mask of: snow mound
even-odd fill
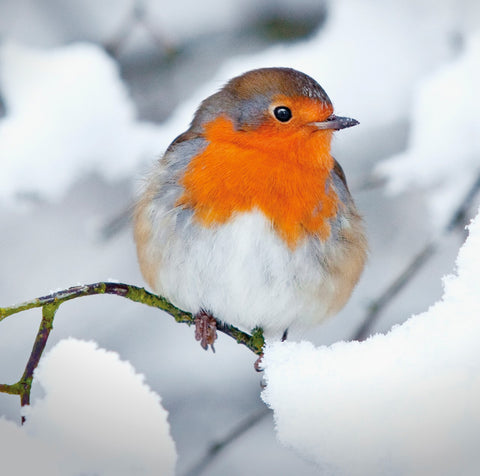
[[[376,335],[364,342],[341,342],[328,347],[315,348],[311,343],[278,342],[266,347],[264,362],[267,386],[262,395],[263,399],[273,409],[278,439],[319,465],[327,474],[342,475],[453,475],[477,475],[480,467],[480,454],[477,447],[480,436],[480,355],[478,343],[480,339],[480,287],[478,271],[480,260],[480,213],[470,225],[470,235],[457,257],[457,274],[444,278],[444,296],[425,313],[414,316],[385,335]]]
[[[158,154],[158,127],[137,121],[134,107],[120,78],[116,64],[103,50],[92,44],[80,43],[49,50],[35,49],[8,42],[0,47],[0,85],[6,109],[6,116],[0,120],[0,162],[2,169],[0,176],[0,199],[10,199],[15,192],[35,192],[52,199],[59,198],[82,173],[96,171],[113,180],[134,174],[135,168],[140,160]]]
[[[166,411],[160,405],[160,399],[144,382],[143,376],[138,375],[129,363],[120,361],[118,354],[100,349],[92,342],[67,339],[56,345],[41,362],[34,376],[45,390],[46,396],[25,409],[27,420],[22,429],[10,422],[0,419],[0,432],[2,444],[2,468],[6,474],[26,475],[38,472],[39,468],[46,471],[40,474],[59,475],[99,474],[103,476],[125,475],[173,475],[176,458],[175,444],[170,437]]]

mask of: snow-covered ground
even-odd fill
[[[295,430],[276,415],[280,439],[310,457],[315,444],[322,444],[321,465],[336,465],[348,473],[349,463],[363,462],[372,474],[383,474],[379,464],[402,434],[387,431],[381,411],[387,407],[380,392],[368,394],[369,382],[389,382],[385,396],[397,385],[408,391],[420,378],[420,372],[438,374],[440,362],[449,362],[448,373],[432,387],[453,390],[437,401],[430,414],[434,418],[454,395],[461,399],[465,424],[447,411],[444,420],[415,428],[419,449],[428,430],[453,428],[467,451],[477,429],[478,415],[464,393],[470,382],[464,372],[466,364],[478,365],[478,355],[472,347],[471,360],[454,345],[470,321],[474,338],[475,315],[468,312],[457,326],[448,307],[460,308],[449,298],[469,263],[471,292],[480,288],[477,230],[477,255],[462,249],[457,279],[448,279],[444,301],[433,308],[443,307],[445,316],[429,328],[427,316],[362,344],[342,344],[318,348],[351,337],[369,311],[369,307],[425,245],[436,239],[432,258],[383,309],[371,332],[388,332],[392,326],[426,310],[442,297],[441,277],[452,272],[458,251],[466,236],[461,228],[437,238],[480,172],[478,105],[480,6],[475,0],[366,1],[341,0],[331,3],[326,24],[307,41],[277,45],[256,54],[236,56],[218,65],[212,80],[182,94],[180,105],[162,125],[140,121],[116,62],[93,43],[68,43],[73,40],[107,40],[132,4],[120,1],[113,10],[110,2],[70,2],[54,17],[39,10],[32,1],[1,4],[0,91],[5,113],[0,119],[0,306],[7,305],[79,283],[112,279],[142,285],[130,230],[123,219],[143,173],[176,135],[186,128],[198,103],[233,75],[258,66],[287,65],[311,74],[324,86],[339,113],[358,118],[360,127],[337,133],[333,152],[344,168],[359,207],[366,219],[370,245],[369,264],[351,301],[339,315],[302,338],[315,345],[286,343],[281,352],[299,348],[320,358],[318,413],[311,412],[312,421],[327,412],[332,432],[340,411],[326,408],[360,393],[371,420],[342,417],[327,449],[313,433],[311,442],[294,437]],[[178,454],[177,475],[185,474],[201,460],[209,446],[225,437],[237,425],[262,409],[260,378],[252,369],[255,356],[221,335],[214,354],[203,352],[193,338],[193,330],[154,310],[115,297],[99,296],[76,300],[60,307],[48,349],[65,336],[94,341],[131,363],[152,390],[160,394]],[[272,420],[268,416],[216,455],[202,475],[245,474],[246,461],[256,469],[252,474],[319,474],[319,469],[276,441]],[[21,374],[39,322],[39,310],[11,317],[0,323],[0,382],[13,383]],[[34,456],[43,437],[28,433],[53,387],[35,382],[31,420],[23,431],[1,421],[1,453],[4,437],[28,446]],[[207,34],[214,29],[207,16],[192,5],[172,5],[171,26],[189,8],[191,28],[176,29],[179,38]],[[343,437],[367,426],[382,444],[376,455],[348,440],[351,449],[367,452],[341,461]],[[427,359],[418,348],[398,363],[393,352],[400,353],[409,328],[414,336],[435,334]],[[255,8],[253,2],[217,2],[224,21],[214,28],[232,28],[241,11]],[[387,462],[400,471],[416,462],[430,463],[421,452],[413,454],[414,439]],[[0,414],[17,423],[20,413],[17,398],[0,394]],[[385,367],[354,373],[348,360],[357,351]],[[396,401],[406,413],[413,401],[425,406],[427,381],[410,402]],[[32,7],[17,23],[8,20],[22,4]],[[278,380],[271,371],[267,375],[272,385],[271,405]],[[367,185],[380,176],[386,181],[386,188]],[[152,5],[148,18],[158,23],[159,13]],[[77,395],[63,395],[66,411]],[[451,334],[441,338],[442,321]],[[477,198],[466,213],[476,210]],[[343,379],[333,378],[337,368]]]

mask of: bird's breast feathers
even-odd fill
[[[289,218],[284,222],[276,220],[255,203],[249,203],[249,207],[231,210],[220,219],[205,222],[203,215],[198,216],[194,207],[184,202],[185,188],[178,171],[172,173],[171,166],[176,161],[167,159],[150,183],[150,188],[137,208],[135,229],[140,263],[144,276],[153,288],[181,308],[196,313],[202,309],[210,312],[219,319],[249,330],[256,326],[263,326],[269,335],[280,334],[297,320],[306,325],[318,322],[337,311],[344,305],[363,268],[366,247],[361,222],[343,182],[335,174],[329,187],[335,199],[335,216],[323,216],[328,232],[326,236],[311,230],[301,225],[292,232],[295,239],[292,245],[285,234]],[[276,209],[295,214],[297,210],[289,211],[289,204],[286,200],[275,204]]]
[[[339,206],[337,194],[331,184],[330,173],[335,164],[329,152],[329,137],[304,130],[279,138],[275,131],[261,129],[244,133],[235,130],[230,120],[220,117],[207,125],[205,133],[207,144],[203,150],[192,158],[180,180],[184,190],[176,205],[194,210],[195,219],[206,227],[225,223],[236,214],[258,209],[272,222],[276,230],[292,249],[308,234],[314,234],[326,240],[330,233],[330,220],[337,212]]]

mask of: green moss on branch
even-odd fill
[[[102,294],[110,294],[115,295],[162,310],[171,315],[178,323],[194,324],[195,320],[192,314],[181,310],[164,298],[149,292],[137,286],[120,283],[106,282],[75,286],[13,306],[0,308],[0,321],[9,316],[34,308],[42,308],[42,320],[28,361],[23,374],[19,381],[13,384],[0,384],[0,392],[20,396],[22,406],[29,404],[34,371],[38,364],[47,342],[56,312],[62,303],[81,297]],[[264,343],[262,329],[255,329],[252,335],[243,332],[236,328],[217,321],[217,330],[229,336],[244,345],[257,355],[261,356]]]

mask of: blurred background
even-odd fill
[[[311,75],[325,88],[339,113],[359,119],[361,126],[338,133],[333,146],[335,157],[344,167],[351,189],[366,222],[370,244],[369,264],[350,302],[338,316],[301,337],[321,346],[382,332],[431,306],[442,294],[442,276],[454,271],[455,257],[466,236],[465,226],[478,208],[480,183],[480,95],[480,4],[475,0],[348,0],[252,1],[218,0],[162,2],[151,0],[0,0],[0,306],[6,306],[77,284],[111,279],[144,286],[137,264],[130,222],[131,204],[144,174],[176,136],[186,129],[199,102],[236,74],[261,66],[291,66]],[[254,354],[221,335],[214,354],[203,351],[194,340],[193,330],[152,309],[108,295],[77,299],[60,307],[48,348],[66,336],[90,339],[128,359],[162,397],[179,455],[178,475],[317,474],[318,470],[276,441],[272,417],[260,398],[261,376],[253,370]],[[41,317],[35,309],[0,323],[0,382],[13,383],[21,375]],[[0,394],[0,415],[19,421],[18,399]],[[34,387],[34,399],[42,390]]]

